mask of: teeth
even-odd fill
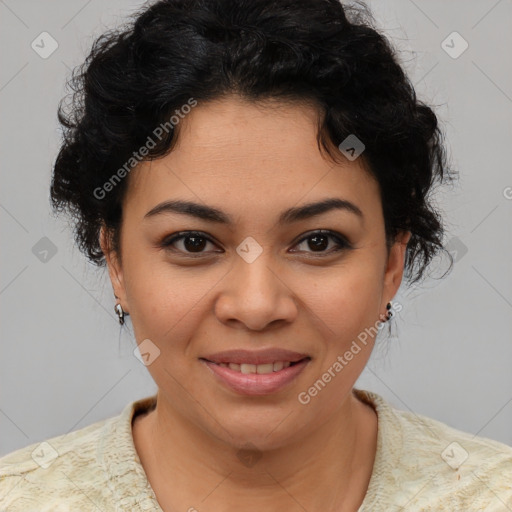
[[[279,371],[290,366],[292,362],[288,361],[277,361],[273,363],[258,364],[260,365],[251,364],[223,363],[219,363],[219,366],[226,368],[230,368],[231,370],[240,372],[244,374],[268,374],[274,372]]]
[[[266,364],[256,365],[256,373],[261,374],[265,374],[272,373],[273,371],[273,363],[270,363]]]
[[[273,371],[280,371],[284,366],[284,362],[280,361],[278,361],[273,363]]]
[[[246,374],[252,374],[256,373],[256,371],[257,365],[251,364],[242,364],[241,363],[240,368],[241,373]]]

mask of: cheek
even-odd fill
[[[215,294],[221,290],[223,272],[201,267],[177,268],[160,259],[151,261],[134,252],[130,252],[130,257],[124,262],[125,284],[131,319],[137,339],[154,338],[162,343],[171,338],[179,340],[183,334],[191,335],[190,326],[200,327],[200,319],[207,304],[214,307],[208,297],[208,292]],[[298,298],[310,311],[302,314],[313,314],[312,321],[317,323],[321,332],[346,338],[357,333],[376,320],[380,303],[378,270],[365,257],[355,257],[336,268],[331,267],[323,272],[313,269],[308,273],[291,271],[287,276],[282,276],[290,289]]]
[[[200,319],[208,302],[208,291],[216,288],[222,276],[218,271],[210,271],[196,267],[180,268],[173,266],[160,256],[152,259],[133,252],[125,263],[125,285],[135,337],[138,342],[148,338],[156,344],[162,352],[178,350],[183,343],[192,336],[194,331],[200,324]]]
[[[325,410],[334,410],[339,407],[340,397],[348,393],[361,374],[369,359],[374,345],[374,339],[378,332],[379,323],[378,312],[380,301],[379,269],[362,262],[362,257],[357,264],[347,265],[316,280],[314,287],[310,288],[309,295],[305,290],[306,304],[312,311],[310,317],[320,338],[318,342],[322,347],[318,354],[319,358],[314,377],[311,381],[311,388],[302,390],[315,398],[315,402]],[[319,380],[329,384],[316,388],[315,383]]]
[[[313,280],[301,278],[303,284],[301,294],[304,302],[314,313],[322,328],[322,332],[326,333],[329,339],[335,340],[336,344],[344,344],[358,336],[365,328],[375,324],[378,319],[380,301],[381,281],[378,268],[361,258],[350,261],[336,269],[330,269],[322,275],[316,274]]]

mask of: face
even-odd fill
[[[304,437],[341,412],[373,349],[375,329],[401,282],[407,235],[399,239],[387,254],[379,185],[364,168],[361,159],[336,163],[321,153],[316,143],[317,113],[313,106],[277,104],[256,104],[229,97],[196,106],[180,123],[178,142],[173,151],[161,159],[140,164],[129,176],[128,190],[124,200],[121,239],[122,266],[109,247],[104,231],[101,238],[114,290],[131,319],[137,343],[146,342],[152,361],[147,367],[159,389],[159,406],[217,439],[237,447],[250,442],[261,448],[276,448]],[[373,329],[364,343],[360,341],[364,330]],[[180,201],[170,208],[161,207],[162,203]],[[231,350],[248,352],[217,355]],[[309,391],[320,378],[323,384]],[[260,366],[235,366],[260,362]]]

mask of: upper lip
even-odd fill
[[[262,364],[273,363],[277,361],[283,361],[296,362],[310,356],[306,354],[278,348],[257,350],[250,350],[238,349],[219,352],[200,358],[216,363],[255,364],[255,365]]]

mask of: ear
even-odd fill
[[[384,275],[381,311],[386,309],[386,305],[396,294],[399,288],[403,278],[405,258],[407,245],[412,235],[410,231],[402,231],[395,237],[395,241],[390,249],[387,263]]]
[[[121,304],[121,305],[126,312],[129,310],[126,298],[126,293],[124,283],[122,268],[119,261],[118,255],[112,246],[111,233],[106,228],[104,224],[103,224],[100,230],[99,240],[102,251],[105,257],[110,278],[114,293],[114,294]]]

